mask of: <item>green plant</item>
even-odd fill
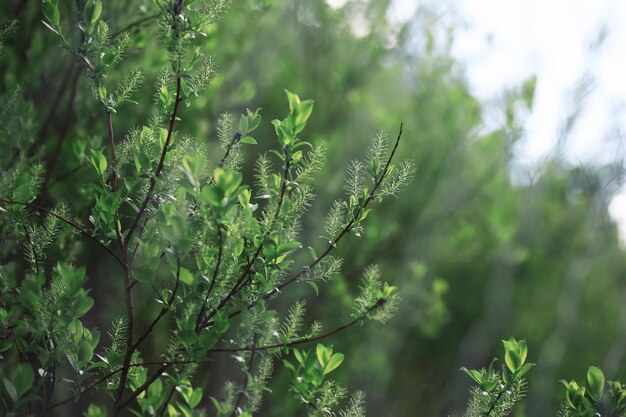
[[[564,417],[592,417],[596,416],[617,417],[626,415],[626,388],[618,381],[605,381],[604,373],[598,367],[590,366],[587,372],[587,380],[586,385],[579,386],[575,380],[567,381],[563,380],[559,381],[565,386],[565,400],[562,405],[560,415]]]
[[[471,389],[471,396],[465,416],[469,417],[490,416],[505,416],[509,414],[516,403],[524,397],[526,390],[526,382],[523,377],[535,364],[526,363],[527,353],[527,346],[524,340],[518,341],[513,338],[502,341],[505,350],[504,363],[499,371],[493,367],[498,358],[494,358],[486,369],[476,370],[460,369],[479,385]]]
[[[523,376],[535,365],[531,363],[525,363],[527,355],[526,341],[511,339],[502,341],[505,349],[505,364],[500,372],[493,369],[497,358],[493,359],[487,369],[476,370],[460,369],[479,385],[471,389],[471,395],[465,415],[466,417],[491,416],[505,416],[510,414],[515,406],[525,395],[527,384]],[[580,385],[574,380],[569,381],[563,380],[559,381],[565,386],[565,397],[557,414],[561,417],[623,417],[626,413],[626,388],[618,381],[606,381],[603,371],[599,367],[591,366],[588,368],[586,385]]]
[[[0,230],[2,234],[0,270],[0,367],[3,377],[2,405],[8,416],[52,414],[95,391],[106,392],[111,401],[91,403],[84,412],[91,417],[129,412],[141,416],[205,415],[211,402],[218,416],[250,416],[259,409],[275,360],[292,352],[300,365],[286,365],[293,373],[293,391],[312,415],[326,415],[339,406],[347,391],[336,382],[325,379],[344,359],[330,347],[318,342],[315,355],[295,347],[323,340],[368,319],[386,321],[399,300],[395,287],[382,282],[378,268],[367,269],[351,320],[339,327],[325,332],[318,321],[304,332],[305,302],[296,302],[285,317],[270,304],[294,283],[307,283],[315,290],[339,272],[342,260],[331,255],[341,240],[349,234],[360,236],[373,203],[398,193],[411,179],[413,167],[408,161],[396,166],[393,162],[403,131],[391,143],[385,134],[376,135],[365,161],[351,163],[346,196],[333,204],[325,228],[327,241],[319,254],[309,247],[310,260],[305,262],[298,237],[302,218],[314,198],[312,180],[321,167],[325,152],[324,142],[313,143],[301,137],[315,104],[287,91],[289,111],[284,119],[272,121],[279,147],[257,158],[255,183],[244,182],[242,154],[246,146],[258,144],[254,134],[261,122],[260,110],[248,111],[236,120],[226,113],[217,123],[224,154],[214,168],[207,162],[214,151],[176,128],[188,107],[214,80],[216,63],[203,55],[193,39],[204,36],[226,10],[228,1],[155,0],[160,38],[167,60],[159,72],[151,118],[143,125],[130,129],[122,140],[115,136],[115,114],[127,110],[144,79],[144,72],[137,67],[120,76],[122,60],[135,45],[128,33],[111,31],[100,0],[87,0],[79,10],[55,0],[47,0],[41,5],[45,24],[76,61],[87,78],[105,126],[104,136],[92,125],[71,144],[77,159],[91,167],[88,182],[72,190],[73,206],[50,195],[45,155],[34,131],[43,128],[16,88],[2,97],[0,140],[6,150],[0,158]],[[89,289],[88,265],[89,251],[86,242],[107,253],[113,265],[102,270],[122,286],[123,297],[111,307],[116,315],[101,342],[101,331],[86,324],[85,316],[99,300]],[[207,394],[194,377],[217,355],[231,354],[244,376],[239,383],[226,383],[222,396]],[[148,357],[144,349],[158,325],[169,326],[173,336]],[[363,416],[363,394],[353,394],[340,415]],[[151,303],[160,307],[144,327],[137,322],[137,306]],[[66,12],[80,15],[79,34],[65,24]],[[51,208],[43,204],[50,199],[57,204]],[[23,106],[25,111],[5,111]]]

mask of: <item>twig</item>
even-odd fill
[[[129,24],[111,35],[111,39],[115,39],[123,33],[135,27],[140,26],[146,23],[156,19],[161,16],[161,13],[151,15],[147,16]]]
[[[256,347],[258,336],[255,332],[253,338],[252,350],[250,356],[246,374],[244,374],[244,380],[242,384],[241,391],[239,394],[232,412],[229,417],[234,417],[236,412],[240,405],[243,398],[245,392],[245,388],[246,388],[249,382],[249,375],[251,375],[255,353],[257,352]]]
[[[295,282],[309,271],[315,267],[334,250],[339,242],[351,229],[362,210],[366,208],[369,203],[376,197],[376,193],[388,173],[390,165],[394,157],[401,139],[403,131],[403,124],[401,124],[396,141],[379,179],[375,184],[367,199],[351,220],[333,240],[322,254],[296,274],[289,279],[278,285],[273,289],[266,292],[254,301],[247,305],[247,309],[253,308],[261,299],[265,300]],[[242,313],[242,309],[229,314],[229,319]]]
[[[378,308],[386,304],[386,300],[382,299],[379,299],[376,304],[366,310],[362,315],[343,325],[331,331],[315,337],[307,337],[298,339],[285,343],[281,343],[259,346],[250,346],[238,348],[218,348],[210,349],[209,352],[240,352],[257,350],[264,350],[280,348],[288,348],[299,345],[322,340],[347,329],[353,326],[366,318],[369,313]]]
[[[151,177],[148,191],[133,222],[132,226],[128,230],[127,235],[124,241],[124,247],[127,248],[131,238],[143,214],[147,207],[148,203],[152,196],[156,185],[156,178],[158,178],[163,168],[165,159],[172,136],[177,114],[178,108],[181,101],[181,77],[176,77],[176,95],[174,107],[168,130],[166,139],[160,158],[159,162],[153,177]]]
[[[200,330],[204,315],[206,310],[206,306],[211,294],[215,284],[219,271],[222,259],[223,249],[223,239],[221,229],[221,225],[217,223],[218,243],[218,255],[216,264],[211,281],[211,282],[206,294],[196,321],[195,329],[197,333]]]
[[[103,248],[112,256],[119,262],[122,267],[126,267],[126,264],[119,255],[118,255],[109,247],[94,236],[70,220],[66,219],[51,211],[43,207],[30,203],[12,200],[0,199],[0,202],[7,204],[16,204],[24,206],[29,208],[49,215],[54,217],[78,231],[82,235],[95,242]]]
[[[117,168],[115,148],[115,143],[113,127],[112,122],[112,115],[111,111],[107,109],[106,113],[107,119],[108,131],[109,145],[111,156],[111,165],[112,169],[111,178],[111,188],[113,193],[115,193],[117,188]],[[115,209],[114,218],[116,236],[121,250],[125,251],[124,245],[119,223],[117,219],[117,209]]]
[[[119,385],[116,394],[116,410],[115,415],[118,416],[122,408],[123,396],[124,393],[133,352],[133,346],[134,314],[132,301],[131,276],[131,271],[129,267],[125,267],[125,287],[124,289],[127,321],[127,333],[126,348],[123,365],[121,373]]]

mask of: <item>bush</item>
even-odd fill
[[[360,236],[373,204],[398,193],[412,178],[412,163],[393,164],[403,128],[391,142],[386,134],[377,134],[364,160],[350,163],[345,197],[334,202],[325,223],[324,246],[303,250],[298,238],[302,218],[313,199],[313,176],[321,169],[325,151],[324,142],[313,143],[301,137],[315,104],[287,91],[289,111],[283,120],[272,120],[279,146],[257,158],[255,182],[244,181],[242,152],[258,143],[253,134],[261,122],[260,110],[249,111],[237,118],[225,113],[219,120],[217,132],[224,152],[216,167],[207,162],[215,151],[177,129],[187,107],[210,86],[216,74],[216,61],[204,56],[194,40],[216,24],[228,7],[228,1],[154,0],[159,12],[116,32],[111,30],[100,0],[88,0],[80,11],[51,0],[41,4],[45,24],[78,63],[58,92],[76,97],[79,77],[88,78],[94,109],[106,122],[104,132],[89,122],[71,144],[76,158],[91,169],[84,182],[67,183],[69,201],[51,192],[53,184],[67,180],[63,174],[52,178],[50,166],[58,163],[60,146],[44,146],[51,120],[38,114],[15,86],[1,96],[0,137],[5,151],[0,157],[3,170],[0,176],[0,346],[3,381],[2,404],[6,415],[45,415],[77,410],[91,417],[123,413],[143,416],[186,415],[249,416],[258,410],[275,362],[281,358],[292,375],[291,391],[311,415],[325,416],[341,407],[347,389],[327,376],[344,361],[344,356],[322,341],[367,319],[385,322],[393,311],[398,299],[396,288],[382,281],[377,267],[367,269],[350,318],[340,327],[324,331],[319,321],[304,329],[305,303],[299,300],[284,314],[272,308],[272,303],[291,284],[307,283],[315,290],[339,272],[342,260],[332,255],[337,245],[348,235]],[[143,88],[144,72],[138,68],[124,71],[120,64],[128,53],[140,50],[127,30],[157,19],[161,45],[167,57],[158,73],[153,110],[145,124],[129,129],[121,140],[115,126],[117,116],[129,112],[135,94]],[[241,373],[237,383],[226,383],[221,394],[204,393],[202,370],[217,357],[230,353]],[[99,311],[103,318],[88,315],[95,303],[104,303],[108,296],[88,290],[94,279],[110,279],[110,286],[121,286],[123,296]],[[363,394],[356,391],[346,400],[340,416],[363,416]],[[90,262],[93,250],[105,251],[112,264],[93,269]],[[101,332],[89,323],[104,321],[113,315],[101,344]],[[15,34],[16,22],[8,21],[0,34],[4,38]],[[143,326],[141,306],[156,310]],[[168,327],[171,333],[169,340],[155,334],[158,327]],[[79,16],[78,31],[68,24],[72,14]],[[91,394],[107,393],[109,400]]]

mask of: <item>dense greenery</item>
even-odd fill
[[[126,359],[124,344],[128,339],[123,268],[123,245],[153,181],[154,190],[130,239],[140,244],[133,267],[134,342],[163,314],[138,348],[143,361],[163,361],[162,354],[193,355],[199,341],[171,337],[171,332],[200,318],[197,291],[208,293],[206,318],[245,272],[248,260],[263,245],[253,268],[255,278],[224,305],[234,313],[268,286],[288,280],[325,251],[334,227],[324,228],[328,208],[349,216],[356,204],[332,205],[343,192],[345,171],[363,170],[371,192],[369,141],[380,129],[392,133],[392,146],[402,121],[405,129],[393,160],[413,160],[417,171],[405,195],[367,207],[376,209],[364,220],[361,238],[347,232],[331,254],[343,264],[325,264],[335,277],[318,283],[301,277],[245,315],[233,316],[228,328],[212,316],[210,326],[226,332],[217,346],[256,347],[325,335],[358,319],[369,299],[354,304],[363,277],[376,281],[382,273],[402,293],[395,315],[383,325],[351,326],[349,331],[283,351],[212,353],[195,370],[186,364],[171,364],[148,392],[128,407],[141,413],[161,412],[154,402],[166,396],[178,411],[193,404],[213,415],[231,399],[244,412],[260,405],[257,415],[306,415],[310,410],[302,401],[332,401],[341,384],[355,394],[343,401],[343,411],[373,415],[461,415],[466,411],[469,380],[457,369],[487,367],[498,340],[514,335],[528,340],[536,365],[528,374],[527,398],[513,409],[513,415],[553,416],[566,395],[558,379],[580,379],[590,364],[601,365],[609,379],[624,378],[624,254],[606,206],[622,182],[622,165],[574,167],[558,158],[528,169],[515,161],[526,115],[532,108],[535,79],[505,92],[496,104],[479,104],[467,86],[462,68],[450,55],[455,23],[423,10],[403,25],[385,19],[389,1],[351,1],[335,10],[323,0],[242,0],[234,3],[198,33],[192,29],[204,19],[187,8],[221,3],[183,1],[180,10],[189,20],[164,22],[177,9],[175,0],[161,3],[163,11],[151,0],[107,1],[93,23],[96,2],[59,0],[57,24],[55,10],[34,0],[9,0],[0,7],[3,46],[0,50],[0,139],[3,145],[0,197],[15,203],[1,203],[0,260],[8,288],[0,289],[6,313],[0,332],[4,347],[1,369],[0,395],[10,411],[18,397],[32,401],[33,412],[39,414],[42,404],[72,400],[47,415],[78,415],[90,407],[95,416],[103,405],[113,415],[118,374],[74,402],[67,390],[86,388]],[[284,121],[293,117],[295,95],[286,100],[284,89],[315,100],[315,108],[297,139],[308,143],[285,159],[282,133],[264,119]],[[72,283],[71,327],[59,320],[54,327],[38,320],[51,314],[61,283]],[[47,349],[47,364],[33,351],[21,354],[13,344],[11,331],[36,347],[52,332],[63,336],[68,344]],[[238,261],[239,242],[224,248],[219,271],[226,271],[210,291],[221,239],[252,234],[256,223],[263,240],[245,241]],[[128,371],[125,399],[138,387],[132,385],[159,372],[162,362]],[[256,267],[290,243],[315,250],[295,249],[260,277]],[[296,158],[290,172],[286,206],[276,211],[287,161]],[[326,161],[291,186],[298,167],[320,159],[325,149]],[[240,326],[258,320],[273,324],[279,336]],[[60,363],[52,399],[41,396],[51,385],[51,373],[38,373]],[[337,379],[325,398],[317,388],[320,375]],[[249,190],[249,203],[257,206],[248,222],[229,211],[243,211]],[[302,218],[294,197],[316,194]],[[95,240],[35,207],[48,210],[88,232]],[[154,175],[171,129],[170,145],[160,175]],[[96,345],[90,363],[110,362],[87,371],[84,359]],[[574,110],[561,132],[564,138],[579,114]],[[276,239],[265,240],[263,233],[280,224]],[[269,356],[273,357],[272,378],[257,384],[269,370]],[[110,135],[116,146],[115,166],[110,155]],[[214,206],[222,192],[227,202],[224,208]],[[168,353],[170,342],[188,344]],[[273,222],[271,213],[280,211],[286,218]],[[255,176],[268,168],[265,185]],[[180,104],[177,99],[177,74],[181,75]],[[178,30],[185,45],[171,41]],[[42,302],[51,309],[44,312],[34,308]],[[252,355],[255,366],[251,373],[246,369]],[[182,52],[184,65],[175,65]]]

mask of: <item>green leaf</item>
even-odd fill
[[[190,272],[190,271],[183,267],[180,268],[179,277],[180,281],[186,285],[190,286],[192,285],[194,280],[193,276]]]
[[[88,22],[92,25],[97,22],[101,15],[102,9],[102,4],[100,0],[90,0],[85,6],[85,17],[88,18]]]
[[[510,350],[512,351],[506,351],[505,354],[505,362],[510,371],[514,373],[521,367],[522,363],[521,357],[520,356],[517,351],[516,351]]]
[[[320,343],[321,344],[317,344],[316,348],[316,352],[317,358],[322,368],[325,368],[332,354],[332,349],[327,347]]]
[[[286,90],[284,90],[287,96],[289,104],[289,108],[291,112],[292,111],[297,108],[301,101],[298,95],[295,94],[285,89]]]
[[[159,140],[161,149],[164,149],[167,140],[168,130],[164,128],[159,128]]]
[[[327,374],[331,372],[341,365],[341,364],[344,360],[344,355],[341,353],[336,353],[331,356],[323,370],[324,374]]]
[[[603,373],[599,368],[594,366],[590,366],[587,373],[587,383],[589,390],[589,395],[595,400],[599,400],[603,393],[604,393],[605,377]]]
[[[57,5],[51,2],[47,2],[43,4],[42,10],[44,15],[48,20],[51,23],[56,27],[58,27],[60,22],[60,13]]]
[[[242,115],[240,118],[239,125],[239,130],[242,136],[244,136],[248,133],[249,129],[249,122],[247,117]]]
[[[312,287],[317,297],[319,294],[319,288],[315,281],[307,280],[305,282]]]
[[[6,390],[9,395],[9,396],[14,403],[18,398],[17,389],[16,391],[15,385],[11,381],[6,378],[3,378],[3,382]]]
[[[257,143],[257,142],[253,137],[249,136],[245,136],[241,138],[240,141],[242,143],[254,145],[258,144]]]
[[[481,386],[483,384],[483,380],[482,375],[479,371],[475,370],[470,370],[464,367],[459,369],[467,375],[477,383]]]
[[[278,255],[281,255],[294,250],[298,249],[302,247],[301,243],[296,241],[292,241],[290,242],[278,245],[277,250]]]
[[[520,378],[526,374],[535,364],[533,363],[528,363],[526,364],[525,364],[517,371],[516,376],[518,378]]]
[[[198,387],[198,388],[194,389],[193,393],[189,396],[188,401],[190,408],[195,408],[200,402],[202,400],[203,392],[202,388]]]
[[[30,390],[33,385],[34,379],[34,373],[30,364],[26,363],[22,363],[18,365],[14,383],[15,387],[18,397],[20,397]]]

